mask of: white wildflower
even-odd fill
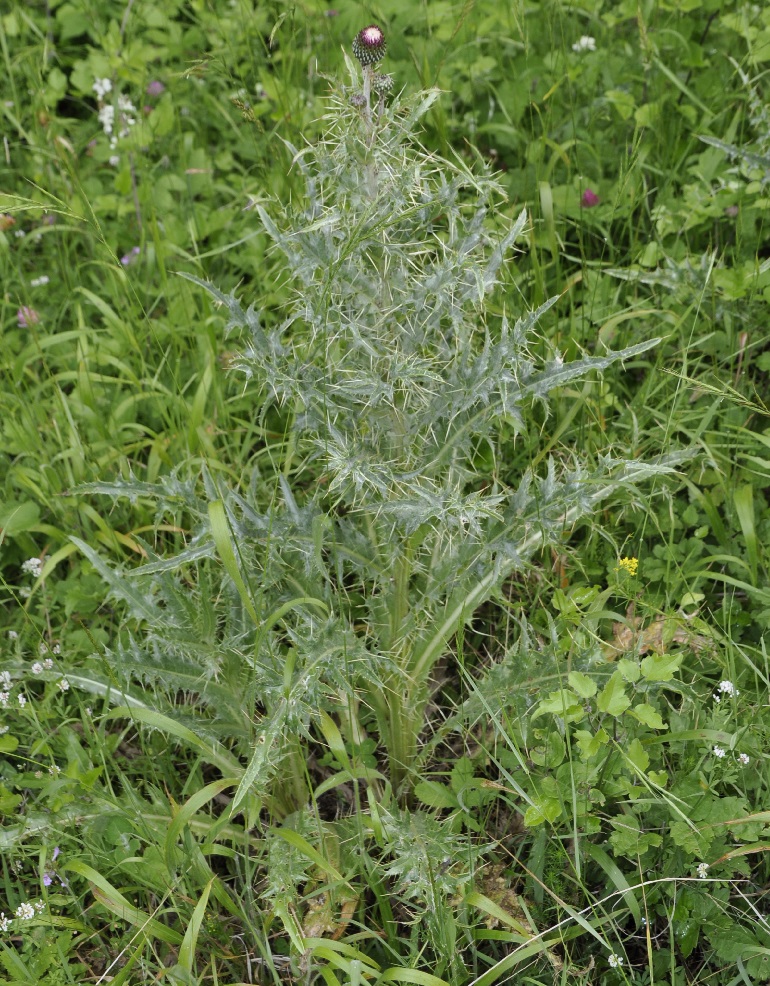
[[[624,960],[623,956],[616,955],[614,952],[609,955],[608,961],[611,968],[618,968],[623,964]]]
[[[721,746],[715,745],[712,750],[713,755],[719,759],[721,759],[725,756],[726,752]]]
[[[33,675],[40,675],[43,671],[43,665],[39,662],[34,662],[31,666],[30,670]]]
[[[112,83],[109,78],[97,79],[93,82],[93,89],[98,99],[102,100],[108,93],[112,91]]]
[[[26,697],[20,692],[17,697],[19,708],[24,708],[27,703]]]
[[[53,667],[53,662],[51,658],[46,658],[43,662],[43,670],[51,670]]]
[[[15,916],[20,919],[27,920],[34,918],[35,914],[35,910],[34,906],[27,902],[23,902],[15,911]]]
[[[40,558],[33,557],[22,563],[21,568],[23,573],[32,575],[35,579],[39,578],[42,572],[43,564]]]
[[[740,753],[738,756],[738,760],[741,766],[747,766],[750,762],[750,757],[744,753]]]
[[[592,51],[596,51],[596,42],[593,37],[583,35],[577,42],[572,45],[572,50],[576,52]]]
[[[696,869],[697,875],[699,879],[706,879],[709,868],[709,863],[701,862]]]
[[[12,680],[11,676],[9,672],[4,670],[5,671],[0,672],[0,688],[7,690],[10,690],[12,686]]]
[[[724,694],[737,696],[739,692],[730,680],[722,680],[718,687],[718,692]]]
[[[104,131],[108,136],[112,134],[114,125],[115,109],[111,104],[106,104],[99,109],[98,116],[99,121]]]
[[[30,280],[30,287],[36,287],[43,286],[49,283],[50,279],[48,275],[41,275],[37,277]]]
[[[69,682],[66,678],[62,678],[58,683],[58,686],[63,693],[69,690],[70,686]]]

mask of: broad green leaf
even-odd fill
[[[625,692],[623,678],[620,672],[616,671],[598,697],[597,706],[600,711],[616,717],[620,716],[632,704]]]
[[[528,827],[533,827],[546,822],[552,823],[562,814],[562,808],[559,800],[554,798],[545,796],[546,797],[535,797],[530,805],[526,810],[524,816],[524,824]]]
[[[645,679],[649,681],[668,681],[673,679],[675,673],[679,668],[683,659],[683,655],[674,655],[666,653],[664,654],[654,654],[644,658],[641,664],[641,672]]]
[[[579,747],[582,759],[588,759],[597,754],[603,746],[607,744],[609,740],[609,736],[604,729],[599,729],[595,735],[586,730],[577,730],[574,735]]]
[[[637,662],[622,658],[617,663],[617,667],[626,682],[632,683],[637,682],[641,674],[640,666]]]
[[[634,706],[630,714],[634,715],[638,720],[654,729],[668,729],[667,725],[662,719],[659,713],[649,704],[644,703]]]
[[[595,681],[588,676],[580,672],[573,671],[568,674],[568,682],[571,687],[580,697],[585,699],[593,697],[596,694],[597,688]]]
[[[542,715],[550,713],[558,716],[569,722],[576,722],[583,718],[585,712],[577,695],[573,692],[565,689],[549,693],[548,698],[542,701],[530,718],[534,720]]]
[[[643,773],[649,768],[650,759],[643,746],[638,738],[634,738],[627,747],[626,754],[633,764]]]
[[[693,831],[692,827],[684,821],[676,820],[671,823],[669,829],[670,835],[674,843],[692,855],[700,856],[705,852],[710,840],[701,837],[697,831]]]

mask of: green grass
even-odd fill
[[[744,983],[770,980],[768,905],[770,674],[768,338],[770,117],[766,109],[770,17],[761,7],[733,4],[390,3],[383,5],[164,3],[79,0],[45,6],[14,1],[0,16],[5,146],[0,151],[0,783],[0,985],[79,983],[452,983]],[[488,401],[464,431],[460,412],[445,425],[452,448],[417,468],[418,493],[435,480],[479,514],[475,555],[463,554],[468,522],[432,502],[425,522],[386,521],[405,489],[391,484],[384,499],[347,484],[325,425],[304,433],[298,409],[326,386],[345,430],[384,472],[395,463],[398,426],[428,441],[414,387],[455,364],[429,341],[404,364],[390,363],[389,334],[412,323],[408,292],[390,323],[367,297],[355,302],[375,369],[364,394],[346,390],[350,340],[345,276],[370,269],[396,292],[447,246],[449,205],[410,227],[407,196],[384,227],[335,226],[351,267],[309,278],[264,232],[262,209],[283,229],[301,224],[308,193],[292,151],[329,134],[329,78],[349,84],[342,48],[374,21],[389,39],[384,66],[407,101],[427,86],[443,90],[422,120],[414,167],[495,171],[503,195],[492,196],[484,230],[489,250],[525,208],[529,219],[491,294],[453,326],[456,364],[503,338],[501,328],[557,295],[510,365],[596,357],[659,338],[656,347],[572,380],[505,416]],[[528,468],[543,482],[551,461],[557,486],[579,461],[583,504],[558,531],[543,486],[534,500],[543,547],[509,568],[499,561],[491,498],[518,489]],[[249,338],[195,279],[255,306],[270,339],[298,301],[333,300],[326,323],[312,327],[306,313],[283,332],[300,384],[287,404],[270,398],[282,364],[258,352],[236,370]],[[676,473],[625,484],[587,509],[607,455],[640,464],[684,452]],[[112,81],[102,107],[126,95],[135,121],[112,149],[99,119],[94,79]],[[356,178],[359,148],[352,139],[329,187]],[[370,400],[378,379],[398,384],[391,406]],[[466,186],[458,206],[467,219],[476,192]],[[440,450],[440,402],[432,428]]]

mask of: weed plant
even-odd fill
[[[447,918],[451,897],[468,884],[478,852],[431,816],[412,810],[409,839],[396,833],[419,776],[415,772],[438,663],[446,664],[464,627],[539,550],[557,544],[610,495],[671,469],[670,465],[617,460],[544,462],[540,475],[526,468],[515,490],[475,466],[481,448],[498,457],[497,434],[504,425],[523,433],[533,402],[545,403],[549,392],[649,350],[657,340],[567,363],[556,353],[541,363],[532,354],[533,329],[558,298],[510,322],[506,313],[488,325],[484,305],[511,248],[526,229],[526,213],[508,222],[495,181],[423,150],[413,132],[439,93],[388,100],[392,79],[374,70],[385,44],[374,25],[357,35],[362,74],[348,61],[351,85],[334,93],[324,139],[300,152],[289,146],[306,188],[278,222],[262,205],[256,208],[262,224],[282,254],[296,293],[283,319],[205,285],[229,313],[227,329],[246,332],[246,347],[236,363],[256,386],[260,420],[286,436],[273,450],[275,479],[253,475],[239,492],[208,475],[206,499],[197,499],[190,484],[96,483],[84,489],[120,497],[153,496],[165,520],[179,502],[196,521],[190,545],[173,559],[156,557],[132,572],[111,570],[84,541],[75,541],[142,628],[105,649],[110,672],[140,711],[114,710],[185,740],[193,726],[199,752],[213,739],[208,758],[239,780],[229,813],[267,811],[285,837],[308,839],[320,793],[343,789],[356,807],[362,851],[372,852],[369,817],[378,817],[380,864],[420,917],[411,936],[413,948],[428,948],[437,974],[460,975]],[[300,890],[310,880],[306,864],[284,877],[283,840],[269,857],[267,894],[293,942],[291,913]],[[440,879],[421,862],[415,835],[442,848],[451,869]],[[311,770],[309,752],[321,742],[332,770]],[[550,815],[518,785],[533,818]],[[206,561],[216,553],[223,566],[224,582]],[[139,681],[149,688],[149,700],[135,691]]]
[[[357,40],[366,65],[322,105],[326,67],[360,26],[359,11],[309,2],[289,13],[280,2],[196,5],[74,1],[45,8],[14,3],[0,14],[8,140],[0,157],[0,332],[0,571],[2,575],[0,798],[4,903],[0,901],[0,983],[326,981],[605,983],[763,981],[767,979],[767,590],[766,271],[764,78],[769,22],[761,7],[703,4],[466,5],[388,4],[388,56],[399,97],[379,71],[377,35]],[[674,446],[693,448],[681,485],[655,480]],[[238,342],[223,350],[223,322]]]

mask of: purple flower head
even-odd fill
[[[58,857],[60,853],[60,847],[56,846],[53,851],[52,858],[54,862],[55,862]]]
[[[18,327],[27,328],[40,322],[40,315],[35,309],[29,306],[21,306],[17,312]]]
[[[590,208],[596,206],[600,201],[599,197],[592,189],[588,188],[583,193],[581,199],[581,205],[585,208]]]
[[[53,874],[49,871],[45,871],[43,875],[42,880],[43,884],[47,887],[51,886],[53,882]]]
[[[355,56],[363,66],[369,66],[378,63],[384,56],[386,52],[386,42],[382,30],[376,25],[370,25],[361,30],[353,40],[352,49]]]
[[[120,263],[125,267],[131,265],[138,257],[141,251],[139,246],[134,246],[129,252],[121,258]]]
[[[147,95],[152,96],[159,96],[165,91],[165,87],[163,83],[157,80],[153,80],[147,85],[146,90]]]

